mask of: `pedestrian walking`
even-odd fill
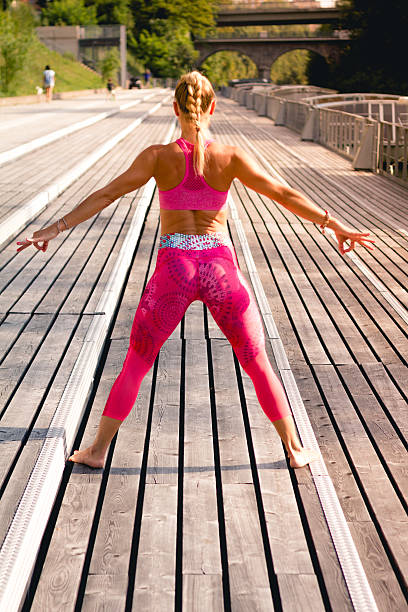
[[[51,103],[53,89],[55,85],[55,72],[51,69],[49,65],[46,65],[43,74],[43,86],[46,92],[46,101]]]
[[[241,365],[253,382],[260,405],[282,439],[292,467],[304,466],[319,456],[314,450],[302,447],[282,384],[273,369],[266,353],[262,320],[252,291],[240,269],[227,226],[227,198],[231,182],[236,178],[250,188],[278,202],[292,212],[335,233],[342,255],[360,245],[372,249],[369,233],[361,233],[347,226],[297,191],[274,180],[259,167],[254,159],[239,147],[222,144],[207,138],[210,119],[215,110],[216,103],[214,91],[208,79],[195,70],[181,77],[176,87],[173,107],[181,129],[181,137],[166,145],[156,144],[142,151],[127,170],[104,187],[95,191],[70,212],[51,225],[34,233],[32,237],[18,243],[20,252],[31,245],[45,253],[50,241],[66,230],[75,226],[96,214],[121,196],[144,185],[153,177],[157,184],[160,203],[161,236],[154,273],[147,284],[136,311],[131,332],[129,346],[122,369],[111,390],[101,417],[96,437],[90,447],[75,451],[69,460],[98,468],[103,466],[110,442],[133,407],[143,378],[152,366],[161,346],[177,326],[189,305],[196,300],[204,302],[222,331],[230,342]]]
[[[151,73],[149,69],[147,68],[146,68],[143,76],[144,76],[145,87],[146,86],[148,86],[150,81]]]
[[[112,79],[113,78],[108,78],[107,85],[106,83],[107,96],[106,100],[112,100],[116,101],[116,91],[114,83]]]

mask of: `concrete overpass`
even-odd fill
[[[218,9],[216,25],[219,27],[231,27],[261,25],[318,24],[334,24],[338,23],[340,16],[340,11],[336,6],[336,2],[326,3],[334,6],[322,7],[320,3],[315,1],[296,1],[292,3],[287,2],[277,3],[264,3],[257,5],[255,1],[251,4],[221,4]]]

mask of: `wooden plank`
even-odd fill
[[[37,250],[20,273],[16,267],[17,261],[12,261],[10,265],[11,273],[14,277],[0,296],[0,311],[31,312],[35,307],[48,288],[55,280],[66,263],[67,259],[74,253],[88,232],[90,227],[95,226],[95,222],[92,218],[83,223],[76,231],[65,234],[61,239],[51,243],[47,255]],[[54,307],[51,312],[56,312]],[[36,290],[39,285],[39,291]]]
[[[45,402],[36,418],[33,428],[21,451],[21,440],[23,436],[27,432],[26,427],[10,427],[11,431],[15,431],[17,436],[2,444],[2,450],[5,446],[5,452],[2,452],[1,469],[3,474],[6,469],[6,458],[10,464],[15,457],[15,452],[22,451],[13,470],[12,475],[0,500],[0,541],[2,541],[15,512],[18,503],[43,445],[44,439],[58,403],[64,391],[66,384],[83,343],[84,338],[90,322],[90,317],[84,317],[70,342],[52,385],[47,394]],[[32,396],[26,399],[25,408],[32,402]],[[74,317],[63,317],[67,322]],[[0,425],[0,434],[5,430]],[[41,364],[41,356],[38,360]],[[53,374],[51,369],[49,376]],[[58,341],[62,341],[61,336]],[[61,351],[64,346],[60,346]]]
[[[408,406],[406,400],[402,394],[404,391],[404,386],[401,393],[391,379],[386,369],[382,363],[377,362],[369,364],[363,364],[363,369],[369,377],[370,382],[376,390],[380,397],[382,402],[403,435],[408,436]],[[406,385],[408,378],[408,370],[405,364],[390,364],[388,368],[393,376],[395,376],[397,384],[401,385]],[[408,387],[405,391],[408,392]]]
[[[402,573],[408,571],[408,547],[404,549],[404,542],[408,537],[408,530],[406,530],[408,520],[397,496],[376,454],[373,449],[361,424],[357,417],[345,391],[339,380],[335,371],[331,366],[315,366],[316,373],[340,432],[346,444],[349,453],[371,506],[381,525],[382,531],[387,542]]]
[[[382,544],[372,522],[356,522],[349,525],[352,537],[359,550],[361,560],[379,610],[404,610],[406,606],[406,599],[396,578],[391,565],[388,559],[384,560],[384,553]]]
[[[228,558],[228,567],[231,597],[231,609],[236,610],[256,610],[268,612],[274,609],[259,522],[256,507],[255,495],[252,484],[236,483],[223,483],[223,498],[225,518]]]
[[[84,562],[87,551],[96,506],[102,479],[102,470],[96,470],[80,464],[73,464],[72,471],[61,505],[44,564],[34,597],[31,609],[39,612],[48,609],[74,610]],[[81,449],[89,446],[95,437],[101,414],[109,392],[120,366],[115,359],[115,346],[109,358],[113,363],[106,368],[100,381],[81,445]]]
[[[225,339],[225,336],[216,323],[211,314],[208,308],[206,310],[207,314],[208,334],[209,338],[212,338]]]
[[[310,471],[301,469],[295,472],[298,479],[300,478],[302,482],[299,486],[299,494],[307,518],[307,522],[313,538],[313,543],[321,574],[332,610],[350,611],[354,610],[342,572],[339,564],[338,559],[330,534],[320,502],[316,494],[316,489],[311,477]],[[289,582],[283,582],[282,586],[283,594],[288,587]],[[282,578],[290,580],[291,574],[283,574]],[[279,585],[281,589],[281,577],[282,576],[278,576]]]
[[[357,366],[348,366],[339,366],[339,371],[349,392],[374,441],[378,446],[379,450],[389,469],[403,497],[408,499],[408,467],[406,463],[406,448],[396,432],[387,416],[382,409],[365,379]]]
[[[185,386],[183,506],[183,605],[189,609],[201,594],[204,600],[223,602],[221,557],[219,537],[211,417],[206,341],[187,339],[186,343]],[[209,574],[214,577],[209,580]],[[190,594],[194,599],[189,599]]]
[[[327,308],[332,312],[337,324],[343,333],[345,339],[358,363],[368,363],[376,360],[377,353],[373,351],[374,347],[382,353],[388,350],[389,344],[378,332],[375,322],[369,315],[372,311],[372,307],[376,309],[378,318],[382,315],[382,311],[374,303],[372,297],[342,258],[340,254],[327,257],[324,252],[326,248],[325,241],[319,232],[314,230],[307,231],[303,225],[297,224],[292,227],[304,246],[303,262],[313,270],[315,265],[321,270],[327,284],[338,297],[336,298],[330,296],[330,291],[323,283],[319,283],[319,290]],[[316,248],[316,240],[322,250]],[[310,263],[306,254],[310,253]],[[342,306],[337,306],[337,299]],[[364,307],[367,303],[368,312]]]
[[[33,356],[37,352],[39,345],[48,332],[48,328],[52,320],[51,316],[33,316],[24,331],[7,355],[0,367],[0,406],[2,410],[5,407],[6,403],[13,392]]]
[[[70,262],[46,296],[45,300],[41,301],[38,307],[41,311],[49,309],[56,300],[56,295],[61,295],[64,287],[72,288],[60,312],[73,313],[82,310],[92,291],[96,280],[103,270],[117,235],[121,232],[123,241],[122,226],[130,208],[125,204],[118,203],[116,209],[112,208],[104,218],[97,218],[101,225],[98,228],[96,223],[87,237],[87,243],[92,249],[94,241],[98,243],[91,252],[86,252],[84,248],[78,249],[75,255],[71,257]],[[102,232],[98,240],[97,232]],[[84,261],[89,255],[83,268]]]
[[[185,574],[183,577],[183,600],[185,608],[192,612],[212,611],[224,609],[222,594],[219,586],[220,578],[216,575],[205,575]]]
[[[123,228],[113,246],[106,261],[97,283],[93,288],[90,296],[87,300],[84,312],[90,314],[95,313],[101,296],[104,290],[112,271],[125,238],[129,230],[131,222],[131,215],[128,215],[124,223]],[[124,198],[130,203],[134,200]]]
[[[241,404],[235,377],[235,370],[231,348],[228,342],[220,339],[211,341],[218,430],[224,510],[232,609],[249,609],[270,610],[272,606],[272,598],[253,483],[241,410]]]
[[[159,357],[159,365],[156,380],[156,385],[149,446],[149,450],[146,479],[146,483],[159,484],[176,484],[178,480],[178,446],[179,424],[180,395],[181,357],[181,340],[169,340],[162,347]]]
[[[252,483],[252,477],[246,441],[241,405],[234,364],[232,348],[227,340],[216,339],[211,341],[212,361],[214,376],[214,384],[216,401],[217,421],[223,486],[227,483]]]
[[[269,236],[263,235],[262,242],[266,251],[267,263],[262,252],[259,248],[256,237],[244,220],[244,226],[251,251],[261,281],[270,305],[272,314],[276,323],[290,363],[304,362],[305,358],[297,337],[300,337],[303,349],[312,363],[329,363],[329,357],[320,342],[315,330],[306,315],[305,310],[293,285],[292,280],[286,270]],[[271,279],[270,265],[272,269],[273,280],[278,286],[274,288]],[[281,324],[287,322],[287,327]]]
[[[30,318],[30,316],[26,314],[8,314],[1,323],[0,328],[0,362],[2,361],[21,332],[21,331],[28,322]]]
[[[300,574],[283,574],[278,576],[279,589],[283,602],[282,609],[286,612],[298,612],[300,609],[303,612],[313,612],[326,609],[321,599],[316,576],[308,574],[304,575]]]
[[[187,339],[202,339],[205,337],[204,322],[203,307],[203,303],[197,300],[190,305],[186,312],[184,320],[184,337]]]
[[[331,422],[327,414],[315,382],[307,366],[296,365],[294,369],[295,377],[328,470],[336,490],[337,495],[376,599],[384,593],[384,581],[390,590],[390,601],[397,597],[399,587],[393,571],[355,480]],[[348,596],[343,579],[339,580],[336,557],[327,528],[321,528],[324,521],[319,501],[315,499],[315,488],[308,470],[296,470],[295,475],[299,484],[300,493],[324,578],[330,601],[336,603],[333,609],[342,609],[343,598]],[[367,554],[368,541],[358,538],[360,524],[363,530],[369,532],[375,554]]]
[[[144,449],[151,391],[153,369],[151,369],[142,382],[135,405],[127,418],[120,427],[111,463],[109,467],[109,477],[99,520],[95,542],[93,547],[85,596],[92,593],[92,576],[118,576],[127,575],[131,554],[132,539]],[[114,378],[119,374],[127,349],[127,342],[122,339],[112,341],[107,362],[104,371],[104,376],[109,377],[109,384],[113,383]],[[119,596],[115,594],[118,606],[124,607],[126,599],[126,590]],[[110,596],[102,589],[100,598],[101,602]],[[95,593],[93,599],[98,600]]]
[[[129,338],[134,317],[139,302],[144,288],[146,277],[152,274],[156,259],[155,250],[155,246],[152,242],[152,238],[157,228],[158,222],[157,215],[150,211],[136,252],[135,257],[126,286],[123,300],[111,337],[115,339],[124,337]]]
[[[165,612],[174,611],[176,530],[177,516],[177,485],[163,482],[159,484],[148,482],[145,489],[142,520],[133,598],[132,609],[139,610],[159,610]]]
[[[255,389],[249,377],[241,370],[254,451],[258,469],[258,473],[275,574],[314,574],[313,568],[294,493],[282,443],[272,423],[262,410],[256,395]]]
[[[88,576],[87,586],[81,610],[85,612],[95,612],[103,610],[113,610],[117,611],[124,609],[123,604],[123,599],[126,594],[128,583],[128,576],[127,573],[123,575],[113,574],[108,575],[104,574],[100,575],[92,574]]]

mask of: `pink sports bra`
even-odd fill
[[[182,138],[175,141],[180,147],[185,155],[186,167],[184,178],[176,187],[168,190],[159,190],[159,195],[160,207],[164,209],[182,210],[220,210],[227,206],[227,202],[228,191],[220,191],[215,189],[208,185],[203,177],[195,174],[193,160],[194,145]],[[205,142],[205,149],[213,141],[209,140]]]

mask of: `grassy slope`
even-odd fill
[[[25,66],[18,76],[9,93],[5,94],[0,93],[0,96],[10,96],[29,95],[36,94],[36,86],[42,86],[42,76],[45,65],[49,64],[56,74],[56,83],[54,91],[56,92],[87,89],[102,87],[103,83],[100,76],[89,70],[79,63],[49,49],[36,39],[26,58]]]

